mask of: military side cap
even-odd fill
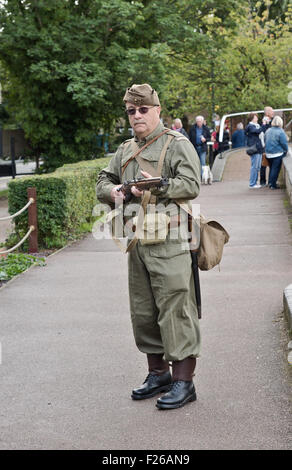
[[[134,84],[126,90],[123,100],[125,102],[129,102],[133,104],[138,106],[145,105],[155,106],[156,105],[160,106],[160,102],[157,93],[149,84],[145,84],[139,85]]]

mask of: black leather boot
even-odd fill
[[[170,389],[172,380],[171,375],[169,371],[169,367],[168,363],[163,359],[163,355],[153,354],[148,354],[147,356],[149,373],[144,382],[140,387],[133,390],[131,395],[132,399],[137,400],[145,399],[153,397],[159,393],[167,391]]]
[[[183,406],[187,403],[196,400],[196,393],[192,378],[196,363],[196,359],[190,357],[180,361],[173,361],[173,382],[170,391],[158,399],[156,406],[160,409],[172,409],[179,408]]]

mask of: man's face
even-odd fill
[[[143,138],[147,136],[152,133],[159,123],[160,119],[160,113],[161,109],[160,106],[146,106],[148,105],[135,106],[134,104],[126,102],[126,110],[135,109],[136,113],[133,115],[128,115],[130,124],[138,138]],[[138,108],[148,108],[148,113],[141,113]]]
[[[267,107],[266,110],[266,115],[271,119],[272,119],[274,115],[274,111],[272,107]]]
[[[199,119],[198,120],[197,118],[196,123],[198,127],[202,127],[203,123],[203,120]]]

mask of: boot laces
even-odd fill
[[[181,380],[176,380],[178,381],[174,381],[172,386],[172,390],[175,391],[176,391],[176,389],[180,388],[181,384],[185,382]]]
[[[157,375],[155,375],[151,373],[149,373],[146,378],[144,382],[144,383],[148,382],[152,383],[150,382],[154,382],[153,381],[156,376]]]

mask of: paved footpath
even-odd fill
[[[248,190],[249,161],[233,156],[228,162],[223,182],[203,187],[199,199],[202,213],[221,221],[230,233],[230,243],[225,247],[221,269],[201,273],[203,316],[201,323],[203,344],[195,378],[198,400],[178,410],[164,411],[155,409],[155,398],[139,402],[131,401],[130,390],[142,382],[146,374],[145,356],[137,351],[133,340],[128,309],[127,278],[127,260],[111,242],[97,242],[91,236],[49,257],[46,268],[33,267],[0,290],[1,345],[2,351],[0,402],[0,449],[146,449],[150,450],[213,449],[289,449],[290,393],[287,348],[288,340],[283,317],[283,290],[292,280],[292,258],[291,235],[283,202],[284,192],[266,189]]]

